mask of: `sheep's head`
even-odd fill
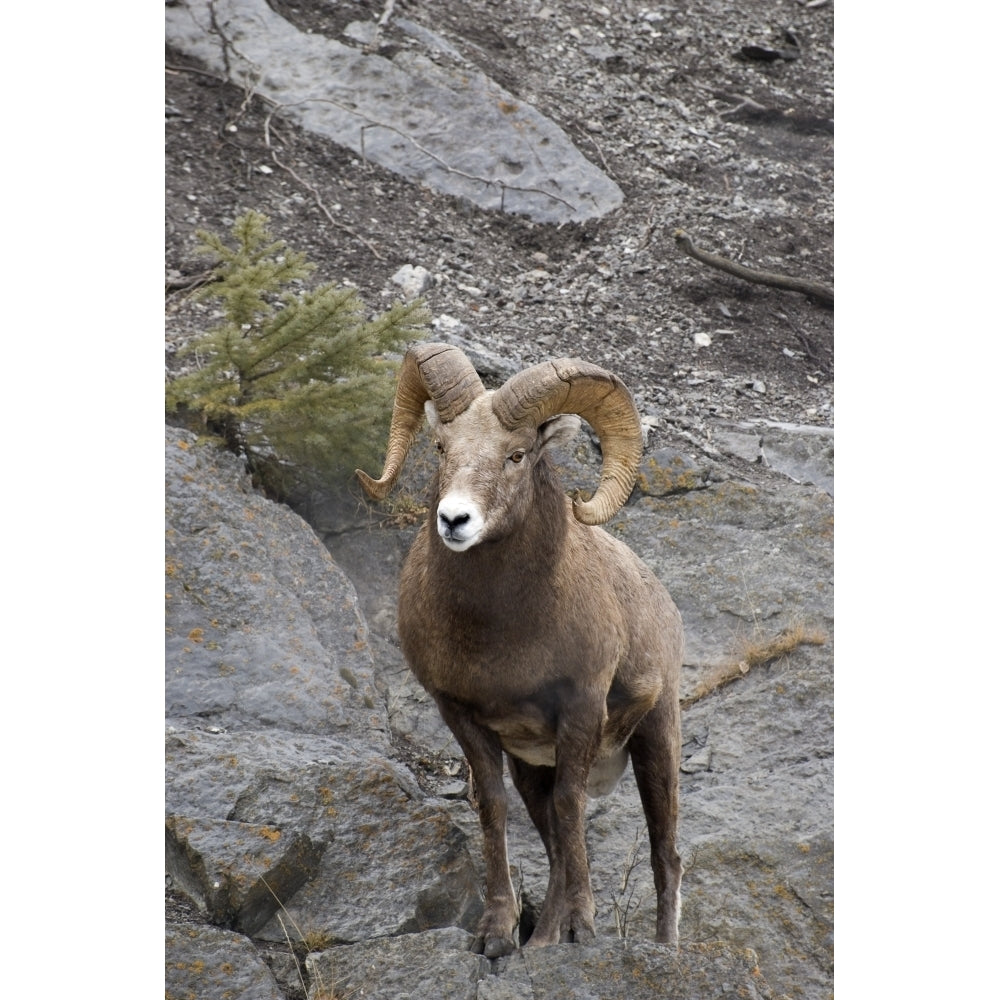
[[[496,392],[487,392],[470,362],[459,349],[445,344],[414,345],[406,354],[399,377],[383,475],[376,481],[360,470],[356,473],[370,498],[383,499],[394,484],[423,417],[427,416],[442,454],[437,517],[438,532],[447,546],[460,552],[491,536],[491,524],[496,512],[516,504],[530,505],[531,491],[518,485],[530,481],[531,471],[547,447],[574,434],[580,422],[572,414],[586,418],[599,436],[604,457],[600,483],[591,501],[574,503],[574,514],[581,523],[599,524],[609,520],[625,502],[634,483],[641,454],[641,433],[638,414],[629,392],[617,377],[598,367],[575,358],[540,363],[515,375]]]

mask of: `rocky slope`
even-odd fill
[[[610,797],[591,803],[588,832],[601,943],[591,949],[562,948],[490,964],[466,952],[481,905],[481,851],[460,752],[409,675],[394,644],[394,576],[414,528],[371,521],[364,510],[327,540],[335,562],[309,526],[286,508],[252,493],[237,460],[181,430],[167,429],[167,864],[173,905],[167,940],[168,996],[220,997],[240,983],[250,997],[300,996],[299,972],[318,997],[323,982],[370,996],[399,996],[400,982],[410,982],[411,996],[438,997],[442,980],[465,984],[453,996],[517,996],[521,976],[538,983],[580,982],[580,996],[603,996],[623,969],[653,985],[630,996],[716,996],[723,981],[766,995],[770,987],[790,996],[823,997],[830,993],[832,913],[832,647],[806,645],[701,698],[697,689],[752,644],[802,622],[822,638],[832,627],[831,500],[823,491],[776,481],[753,484],[718,477],[720,469],[661,449],[645,458],[638,496],[609,525],[639,551],[670,588],[684,614],[688,640],[681,843],[685,874],[681,957],[676,962],[649,945],[654,916],[640,802],[630,774]],[[545,852],[516,802],[510,830],[511,856],[528,916],[540,903],[546,879]],[[586,439],[563,463],[566,483],[596,477],[600,457]],[[403,495],[420,496],[429,454],[402,483]]]
[[[195,227],[223,230],[243,207],[267,211],[277,234],[320,264],[320,278],[353,281],[375,308],[415,279],[436,320],[432,337],[460,342],[489,380],[551,355],[581,355],[618,372],[636,393],[650,438],[637,493],[610,525],[654,567],[684,614],[688,642],[681,838],[685,873],[681,955],[674,961],[650,944],[653,911],[641,811],[630,774],[612,796],[592,804],[588,832],[601,939],[593,948],[563,946],[491,964],[466,951],[480,903],[479,837],[458,749],[407,672],[395,643],[394,586],[423,496],[432,455],[419,449],[386,508],[369,511],[354,492],[301,500],[300,517],[250,491],[237,461],[167,428],[167,992],[169,997],[482,996],[654,996],[782,995],[822,999],[832,994],[832,312],[802,296],[744,283],[681,256],[669,234],[681,225],[703,246],[755,266],[829,280],[832,269],[832,10],[826,6],[709,0],[678,4],[370,2],[176,2],[167,5],[167,369],[183,366],[175,350],[209,321],[209,307],[190,303],[183,289],[205,266],[192,252]],[[305,105],[380,93],[366,80],[390,73],[396,99],[362,111],[398,129],[396,146],[331,132],[299,112]],[[533,123],[556,156],[551,178],[518,183],[489,141],[500,121]],[[419,115],[406,125],[403,77],[441,103],[449,93],[493,107],[440,135]],[[544,853],[523,812],[515,809],[509,838],[527,915],[544,893]],[[706,682],[780,633],[799,626],[826,643],[802,646],[701,697]],[[557,208],[599,173],[611,201],[586,221],[538,222],[528,202]],[[584,436],[563,462],[567,485],[592,483],[599,456]],[[288,42],[268,48],[239,17],[250,11]],[[477,204],[463,174],[486,178],[504,204]],[[351,73],[331,90],[306,50]],[[414,153],[415,143],[434,154],[404,169],[391,156]],[[456,159],[463,147],[483,154],[476,163]]]

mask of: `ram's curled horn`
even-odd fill
[[[601,480],[591,501],[574,503],[574,514],[581,523],[592,525],[604,523],[618,511],[628,498],[636,479],[642,452],[642,438],[639,414],[629,391],[617,377],[598,366],[576,359],[561,359],[536,365],[513,376],[493,397],[493,410],[500,422],[509,429],[531,424],[537,427],[550,417],[562,413],[577,414],[589,422],[599,437],[603,455]]]
[[[395,483],[424,415],[424,403],[429,399],[434,401],[442,421],[449,422],[465,410],[485,390],[474,367],[458,348],[446,344],[432,343],[411,346],[406,353],[399,374],[382,477],[376,480],[359,469],[356,474],[368,496],[375,500],[383,500]]]

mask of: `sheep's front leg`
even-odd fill
[[[480,822],[483,831],[486,874],[486,897],[484,913],[479,923],[476,947],[488,958],[495,958],[512,953],[516,947],[515,934],[518,926],[520,913],[510,876],[506,838],[507,798],[503,778],[503,757],[500,742],[494,733],[476,725],[467,718],[461,708],[453,705],[443,698],[437,698],[439,710],[461,747],[470,766],[475,784]]]
[[[537,924],[528,944],[534,947],[570,941],[585,942],[595,939],[595,906],[591,885],[585,835],[586,790],[590,770],[599,740],[601,715],[597,713],[575,713],[570,709],[565,722],[560,722],[548,815],[550,875],[546,895]]]

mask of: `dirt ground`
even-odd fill
[[[617,181],[626,196],[622,207],[600,220],[558,227],[474,209],[466,203],[414,185],[274,116],[265,134],[269,104],[168,50],[166,54],[166,196],[167,370],[177,369],[176,349],[195,331],[210,325],[206,306],[191,305],[183,285],[207,266],[194,252],[194,229],[227,230],[238,213],[252,207],[270,216],[273,232],[318,265],[316,279],[354,282],[372,311],[400,292],[389,280],[402,264],[422,265],[435,276],[424,297],[434,317],[449,316],[467,325],[473,338],[530,363],[564,355],[584,357],[619,374],[636,394],[642,412],[660,417],[660,434],[709,442],[720,423],[767,420],[833,426],[833,310],[801,294],[756,285],[714,270],[682,254],[672,235],[681,226],[699,247],[748,266],[833,284],[833,7],[822,0],[693,0],[673,3],[495,2],[488,0],[399,0],[393,13],[432,28],[506,89],[557,122],[586,157]],[[370,0],[270,0],[273,7],[301,28],[338,38],[349,21],[377,19],[388,5]],[[404,41],[389,22],[378,48],[388,58]]]

